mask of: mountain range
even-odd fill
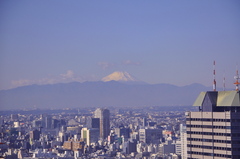
[[[212,90],[210,88],[197,83],[181,87],[169,84],[157,84],[137,83],[134,78],[129,75],[130,83],[129,80],[120,80],[125,77],[126,73],[118,79],[113,80],[109,77],[105,78],[101,81],[91,82],[85,82],[81,83],[79,82],[63,83],[43,85],[34,85],[24,86],[12,89],[0,91],[0,109],[2,110],[30,108],[62,108],[76,108],[99,107],[104,107],[113,106],[120,107],[153,106],[188,106],[192,105],[199,93],[202,91]],[[114,77],[119,76],[115,74]],[[104,79],[109,79],[104,81]]]

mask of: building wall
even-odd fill
[[[162,129],[158,129],[154,128],[156,129],[139,129],[139,141],[142,142],[149,144],[151,143],[156,144],[160,143],[160,139],[162,138]]]
[[[180,132],[181,146],[181,157],[184,159],[188,158],[187,157],[187,138],[186,125],[181,124],[180,127]]]
[[[188,112],[186,117],[187,135],[187,140],[188,158],[217,158],[221,159],[222,158],[233,158],[240,155],[239,151],[240,145],[240,127],[239,122],[235,122],[240,119],[240,112],[231,112]],[[233,137],[233,133],[234,135],[236,137]]]
[[[96,108],[95,114],[95,118],[99,118],[100,120],[100,137],[104,139],[107,138],[108,134],[109,136],[110,130],[110,111],[108,109],[104,109],[98,108],[97,110]]]

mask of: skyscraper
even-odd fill
[[[140,129],[139,130],[139,141],[142,142],[149,144],[159,144],[162,137],[162,129],[152,128],[142,128]]]
[[[110,131],[110,111],[107,109],[99,108],[95,110],[95,118],[99,118],[100,122],[100,138],[104,139],[109,135]]]
[[[187,157],[187,136],[186,129],[186,125],[180,124],[180,133],[181,147],[181,157],[184,159],[188,158]]]
[[[194,106],[199,106],[199,112],[186,112],[187,138],[188,159],[197,159],[208,158],[227,159],[225,158],[240,159],[240,93],[237,89],[236,91],[215,91],[201,92],[194,104]]]

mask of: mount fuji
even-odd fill
[[[105,82],[114,81],[115,81],[123,83],[134,84],[147,84],[144,82],[139,80],[127,72],[116,71],[107,76],[102,78],[101,81]]]
[[[118,107],[147,106],[169,106],[192,105],[194,101],[200,92],[210,90],[211,88],[198,84],[193,84],[185,86],[177,86],[169,84],[148,84],[140,81],[126,72],[115,72],[105,77],[100,81],[88,82],[79,83],[81,82],[62,83],[43,85],[29,85],[7,90],[0,90],[0,110],[31,108],[35,106],[38,108],[76,108],[101,107],[114,106]]]

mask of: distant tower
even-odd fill
[[[215,70],[215,60],[213,63],[213,79],[214,77],[213,84],[213,91],[216,91],[216,86],[215,73],[216,73]]]
[[[223,91],[225,91],[226,87],[225,83],[226,83],[225,75],[224,73],[223,82]]]
[[[100,122],[100,138],[103,138],[104,139],[109,135],[110,131],[110,111],[107,109],[105,109],[99,108],[95,110],[95,118],[99,118]]]
[[[239,74],[238,73],[238,69],[236,69],[236,76],[233,77],[237,80],[236,81],[234,84],[236,85],[236,91],[239,91],[239,86],[240,82],[238,81],[240,78]]]
[[[143,121],[143,127],[145,128],[147,125],[147,120],[144,116]]]

